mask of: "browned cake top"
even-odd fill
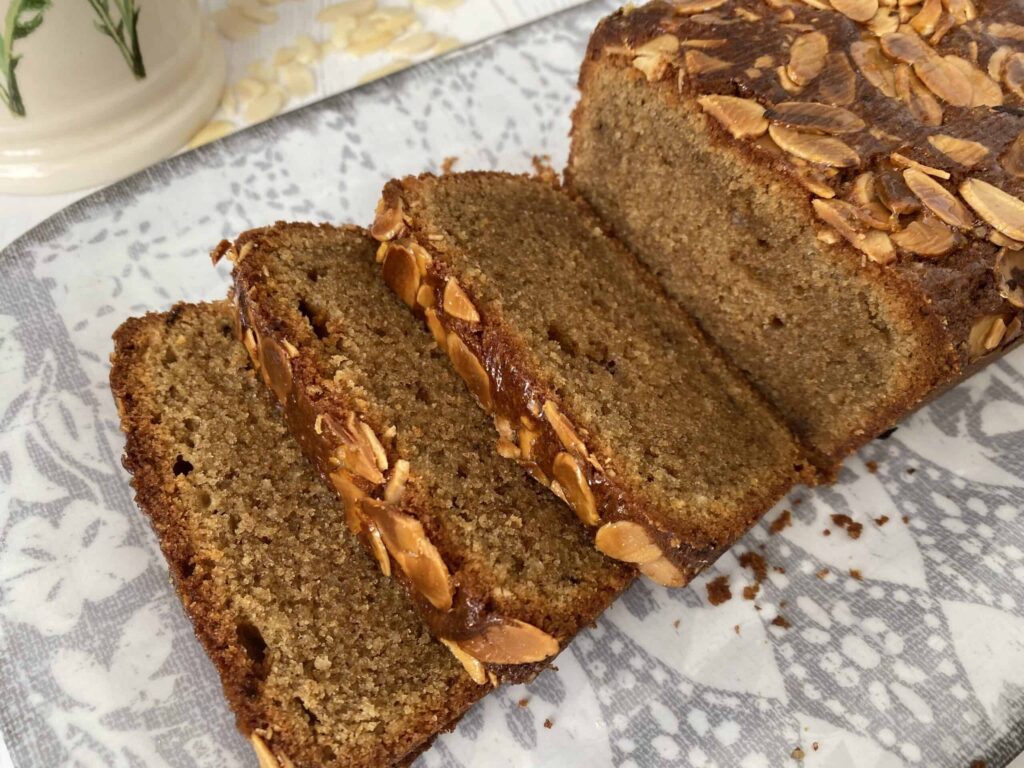
[[[678,3],[655,2],[638,9],[625,9],[602,22],[591,42],[590,57],[611,56],[626,59],[650,81],[674,81],[682,97],[694,98],[722,136],[742,147],[747,155],[800,182],[810,193],[813,209],[823,224],[819,236],[826,244],[846,240],[872,261],[912,274],[940,304],[950,291],[936,284],[980,267],[993,272],[988,280],[1012,307],[1024,307],[1024,289],[1017,284],[1024,261],[1024,22],[1019,3],[995,0],[977,8],[971,0],[887,0],[698,0]],[[1020,332],[1020,318],[1006,319],[1006,309],[993,291],[970,331],[969,354],[973,359]]]

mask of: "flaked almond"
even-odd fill
[[[663,78],[667,71],[671,62],[671,58],[665,54],[657,53],[652,54],[636,55],[632,61],[633,67],[643,73],[646,79],[650,82],[655,82]]]
[[[730,96],[716,95],[705,95],[697,99],[702,109],[716,119],[736,139],[759,137],[767,131],[768,123],[764,116],[766,110],[755,100]]]
[[[690,49],[685,52],[684,57],[684,65],[686,70],[690,75],[695,76],[724,70],[734,67],[733,63],[717,57],[706,54],[699,50]]]
[[[1024,25],[1014,23],[998,22],[994,22],[987,25],[988,34],[994,37],[1002,39],[1010,39],[1024,42]]]
[[[962,107],[971,107],[975,100],[975,93],[972,83],[955,62],[951,60],[957,57],[940,57],[936,55],[914,63],[913,68],[915,73],[934,95],[952,105]]]
[[[956,56],[949,55],[944,57],[944,60],[958,70],[967,80],[971,84],[972,92],[972,99],[968,107],[993,107],[1003,105],[1003,93],[999,83],[990,78],[985,72],[966,59]]]
[[[960,194],[981,218],[1007,236],[1019,241],[1024,240],[1024,201],[987,182],[977,179],[968,179],[959,186]]]
[[[914,30],[906,29],[900,31],[891,33],[881,36],[879,41],[883,52],[891,58],[904,63],[914,64],[938,57],[935,52]]]
[[[881,201],[889,210],[898,215],[914,213],[921,209],[921,204],[907,186],[901,173],[891,168],[886,168],[876,173],[876,190]]]
[[[866,226],[875,229],[890,231],[894,229],[898,222],[896,217],[892,216],[891,212],[879,202],[875,201],[865,204],[855,206],[854,213],[860,222]]]
[[[805,86],[812,82],[823,70],[829,48],[828,39],[823,33],[815,31],[804,33],[795,39],[790,49],[790,57],[786,71],[793,82],[800,86]]]
[[[689,47],[701,49],[712,49],[721,47],[728,42],[726,38],[690,38],[679,41],[680,47]]]
[[[460,662],[471,679],[480,686],[488,683],[488,677],[483,664],[478,660],[461,648],[456,641],[443,638],[439,638],[441,642],[445,645],[456,659]]]
[[[666,557],[662,557],[649,563],[644,564],[639,567],[640,572],[659,585],[670,587],[681,587],[687,582],[684,573]]]
[[[428,328],[438,345],[443,349],[447,350],[447,334],[443,326],[438,317],[436,310],[432,308],[427,308],[424,313]]]
[[[921,35],[927,37],[933,33],[944,11],[941,0],[924,0],[918,11],[910,21],[911,27]]]
[[[1019,250],[1024,249],[1024,241],[1015,240],[1004,235],[996,229],[992,229],[988,234],[989,241],[998,246],[1008,248],[1012,250]]]
[[[699,13],[704,13],[715,9],[725,4],[727,0],[684,0],[684,2],[674,4],[673,10],[676,14],[683,15],[691,15]]]
[[[496,446],[496,452],[503,458],[517,460],[521,458],[521,453],[518,445],[514,442],[499,436]]]
[[[442,299],[442,308],[445,313],[469,323],[477,323],[481,320],[478,312],[470,299],[455,278],[450,278],[446,283]]]
[[[473,657],[487,664],[519,664],[540,662],[558,653],[559,647],[556,639],[536,626],[514,619],[505,618],[498,623],[489,624],[482,632],[469,638],[458,641],[458,645]]]
[[[342,499],[345,505],[347,520],[349,510],[358,510],[358,504],[366,495],[358,486],[349,472],[343,469],[337,469],[329,474],[328,478],[337,493]],[[363,526],[349,519],[350,526],[357,534]]]
[[[864,121],[855,114],[847,109],[814,102],[790,101],[777,104],[766,112],[766,116],[773,122],[796,128],[802,131],[830,134],[850,133],[862,130],[865,126]]]
[[[802,92],[804,87],[798,84],[791,79],[785,66],[778,66],[776,71],[781,87],[789,93],[792,94],[798,94]]]
[[[391,577],[392,573],[391,568],[391,561],[380,531],[375,524],[369,523],[366,528],[366,535],[370,550],[380,569],[382,574],[386,577]]]
[[[977,11],[975,6],[973,0],[944,0],[944,4],[955,25],[959,26],[967,23],[977,18]]]
[[[368,444],[357,439],[350,442],[345,442],[337,448],[337,453],[342,465],[353,474],[375,485],[379,485],[384,482],[384,477]]]
[[[1000,158],[1000,163],[1007,174],[1016,178],[1024,178],[1024,132],[1022,132],[1009,146]]]
[[[815,211],[820,218],[839,232],[849,243],[863,252],[873,261],[884,265],[892,262],[896,257],[895,250],[889,237],[885,232],[874,230],[864,230],[854,206],[842,200],[817,200],[811,201]]]
[[[856,76],[846,54],[839,52],[828,54],[826,61],[826,67],[817,80],[817,85],[820,101],[835,106],[845,106],[853,103],[856,97]]]
[[[663,34],[644,43],[635,49],[635,53],[641,55],[647,55],[659,53],[673,55],[678,52],[680,45],[680,41],[675,35],[669,34]]]
[[[371,235],[376,239],[382,241],[392,240],[401,235],[405,228],[404,215],[401,202],[399,198],[389,199],[383,197],[377,202],[375,218],[370,228]]]
[[[388,247],[383,264],[382,273],[384,281],[401,300],[411,307],[415,307],[417,293],[420,286],[420,275],[413,252],[404,243],[391,242]]]
[[[453,589],[450,574],[436,547],[428,538],[421,522],[412,516],[374,499],[364,498],[360,505],[364,514],[378,529],[388,552],[414,588],[439,610],[447,611],[452,607]]]
[[[994,266],[994,270],[997,280],[1000,294],[1012,305],[1019,308],[1024,308],[1024,249],[1016,249],[1002,248],[997,255]]]
[[[891,98],[896,98],[894,65],[883,53],[877,41],[871,40],[863,40],[852,43],[850,47],[850,53],[857,67],[866,80],[885,95]]]
[[[598,550],[608,556],[621,561],[639,564],[651,563],[662,556],[661,549],[654,541],[645,527],[635,522],[623,520],[605,524],[596,532],[595,545]]]
[[[834,197],[836,193],[829,178],[822,169],[806,164],[802,166],[798,165],[792,165],[792,171],[800,183],[811,192],[821,198],[830,199]]]
[[[410,465],[408,461],[404,459],[397,459],[394,468],[385,488],[384,495],[384,502],[391,504],[395,504],[400,500],[404,493],[405,487],[409,477],[410,471]]]
[[[927,214],[912,222],[904,229],[892,235],[892,239],[900,248],[922,256],[939,256],[950,252],[958,244],[958,239],[954,231],[936,218]]]
[[[455,333],[450,333],[447,338],[447,351],[455,369],[485,410],[490,411],[493,402],[492,397],[489,377],[481,362],[469,349],[460,337]]]
[[[857,176],[852,183],[850,194],[851,200],[861,206],[866,206],[879,200],[875,186],[875,174],[870,171],[865,171]]]
[[[897,14],[892,8],[886,7],[880,7],[878,11],[872,19],[867,22],[867,27],[874,36],[878,37],[895,32],[899,29],[901,22],[903,18],[902,14]]]
[[[379,470],[384,471],[388,470],[389,464],[386,453],[381,443],[372,428],[364,422],[360,422],[359,425],[362,436],[369,448]]]
[[[417,242],[413,240],[408,240],[407,245],[411,251],[416,261],[418,271],[422,279],[426,276],[432,263],[432,258],[427,250]]]
[[[1006,331],[1006,324],[1001,315],[986,315],[976,319],[973,323],[968,338],[968,352],[970,360],[976,360],[998,347]]]
[[[879,4],[878,0],[830,0],[832,7],[836,10],[849,18],[862,23],[871,20],[875,15],[879,8]]]
[[[563,414],[558,406],[554,401],[548,400],[542,405],[542,413],[563,446],[568,451],[578,456],[587,457],[587,450],[585,445],[578,435],[575,429],[567,417]]]
[[[243,338],[243,344],[253,362],[255,367],[259,368],[260,361],[259,356],[259,348],[255,333],[251,327],[246,329]]]
[[[861,160],[855,150],[837,138],[800,132],[773,123],[769,128],[769,134],[776,144],[785,151],[804,160],[832,167],[853,167]]]
[[[562,488],[566,501],[576,514],[585,524],[594,526],[600,523],[594,496],[590,488],[585,474],[578,460],[568,452],[563,451],[557,454],[554,460],[552,468],[552,475]]]
[[[937,150],[957,163],[966,167],[972,167],[985,159],[989,153],[988,148],[981,143],[944,134],[936,134],[928,137],[928,142]]]
[[[996,49],[990,57],[987,66],[987,72],[990,78],[997,82],[1001,82],[1006,61],[1014,52],[1014,48],[1004,45]]]
[[[943,222],[952,226],[964,229],[971,229],[974,224],[974,219],[963,204],[956,197],[930,176],[915,168],[909,168],[904,171],[904,179],[909,189],[915,194],[925,207]]]
[[[257,733],[253,732],[249,737],[250,742],[257,757],[259,768],[282,768],[273,753],[262,738]]]
[[[427,283],[422,283],[417,291],[416,298],[416,304],[424,309],[433,308],[436,304],[436,298],[434,290]]]
[[[1020,99],[1024,99],[1024,52],[1018,52],[1009,56],[1006,61],[1003,72],[1003,81],[1009,90],[1013,93]]]
[[[911,112],[918,120],[927,125],[936,126],[941,125],[943,117],[943,110],[938,101],[907,64],[899,63],[894,70],[894,80],[897,98],[907,105]]]
[[[529,426],[523,426],[518,432],[518,440],[519,458],[524,461],[534,461],[534,446],[540,435],[539,429]]]

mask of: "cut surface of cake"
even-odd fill
[[[234,290],[244,342],[304,449],[344,505],[349,523],[376,556],[383,571],[403,581],[435,635],[448,645],[479,683],[531,679],[582,628],[590,625],[635,576],[635,568],[598,554],[570,511],[536,484],[520,468],[495,454],[493,429],[430,336],[377,276],[376,243],[363,229],[281,223],[242,234],[226,253],[234,263]]]
[[[335,498],[309,465],[251,367],[246,353],[235,337],[230,303],[178,306],[168,312],[127,320],[116,333],[111,382],[127,441],[124,464],[132,474],[137,500],[155,528],[183,603],[199,637],[218,670],[241,730],[251,738],[263,768],[360,767],[407,765],[487,690],[473,682],[445,647],[435,641],[402,587],[384,576],[347,526]]]
[[[596,547],[610,556],[639,564],[640,570],[661,584],[682,585],[729,546],[800,477],[802,458],[795,440],[773,411],[708,341],[635,259],[607,235],[587,207],[563,192],[551,179],[480,172],[399,179],[386,185],[372,232],[381,240],[382,279],[424,319],[483,408],[493,416],[499,435],[498,452],[521,463],[565,501],[594,533]]]
[[[696,0],[623,10],[604,20],[593,34],[580,77],[581,100],[575,112],[567,184],[584,198],[782,413],[824,473],[831,473],[845,454],[888,428],[902,415],[1020,339],[1024,226],[1024,37],[1019,2],[926,2],[908,6],[871,2],[796,3],[755,0]]]

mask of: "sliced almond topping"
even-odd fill
[[[362,500],[361,507],[365,516],[376,525],[388,552],[416,590],[421,593],[437,610],[448,610],[452,607],[453,589],[450,575],[437,549],[428,538],[421,522],[413,517],[379,501],[367,498]]]
[[[674,5],[673,9],[676,14],[683,15],[689,15],[711,11],[725,4],[727,0],[685,0]]]
[[[877,42],[873,40],[855,41],[850,47],[850,53],[856,65],[866,80],[890,98],[896,98],[894,66],[891,61],[884,56]]]
[[[905,229],[892,235],[892,239],[899,247],[916,254],[926,256],[938,256],[946,254],[958,244],[958,239],[954,231],[936,218],[928,215],[910,223]]]
[[[686,69],[689,74],[695,76],[728,69],[734,66],[731,62],[706,54],[699,50],[695,50],[691,49],[686,51],[684,55],[684,64]]]
[[[596,507],[596,503],[584,472],[576,458],[567,452],[563,451],[556,455],[552,468],[553,477],[558,482],[564,493],[568,504],[582,521],[588,525],[598,525],[600,521]]]
[[[740,139],[760,136],[767,131],[768,123],[764,118],[765,110],[759,103],[751,99],[717,95],[705,95],[697,99],[700,106],[726,128],[734,138]]]
[[[898,30],[901,23],[904,19],[903,8],[899,14],[893,12],[892,8],[881,7],[875,15],[867,24],[868,29],[876,36],[880,37],[884,35],[892,33]]]
[[[474,305],[455,278],[450,278],[446,284],[443,295],[442,304],[443,311],[452,316],[469,323],[476,323],[480,322],[480,317]]]
[[[539,431],[527,426],[525,426],[519,430],[518,437],[518,441],[519,457],[525,461],[534,461],[534,456],[533,447],[540,435]]]
[[[768,127],[771,138],[784,150],[795,156],[808,161],[834,167],[851,167],[857,165],[860,159],[856,151],[842,141],[833,137],[798,132],[780,125],[773,124]]]
[[[845,53],[830,53],[827,58],[825,69],[816,82],[820,98],[823,102],[833,105],[849,105],[856,99],[856,76]]]
[[[648,41],[635,49],[635,53],[641,55],[662,53],[671,55],[677,53],[680,47],[680,41],[675,35],[669,34],[663,34]]]
[[[384,501],[390,504],[394,504],[398,502],[404,493],[405,488],[410,472],[410,465],[408,461],[404,459],[400,459],[395,462],[394,469],[387,483],[384,493]]]
[[[884,265],[892,262],[896,257],[895,250],[887,233],[876,230],[864,231],[858,217],[854,206],[844,201],[836,200],[814,200],[812,203],[816,213],[823,221],[832,226],[852,245],[866,254],[872,261]]]
[[[431,308],[427,308],[424,313],[428,328],[439,346],[443,349],[447,350],[447,334],[437,315],[436,309]]]
[[[261,737],[257,733],[253,732],[249,737],[250,742],[256,754],[259,768],[281,768],[277,759]]]
[[[358,511],[358,502],[367,495],[356,485],[351,475],[345,469],[337,469],[329,474],[328,478],[334,488],[345,504],[346,516],[350,529],[357,533],[363,529]]]
[[[642,564],[653,562],[662,556],[662,552],[645,527],[634,522],[622,520],[605,524],[597,532],[595,539],[595,547],[605,555],[621,561]]]
[[[503,458],[515,460],[520,459],[521,455],[520,449],[516,443],[499,436],[496,446],[496,452]]]
[[[971,167],[985,159],[989,153],[988,148],[978,142],[959,138],[945,134],[935,134],[928,138],[929,143],[937,150],[962,166]]]
[[[870,228],[888,231],[893,230],[898,223],[897,219],[891,215],[891,212],[880,203],[876,201],[855,207],[854,212],[860,222]]]
[[[1020,99],[1024,99],[1024,52],[1019,52],[1011,55],[1006,62],[1003,73],[1003,81],[1007,87]]]
[[[687,581],[682,571],[666,557],[662,557],[649,563],[643,564],[639,567],[640,572],[659,585],[670,587],[682,587]]]
[[[668,70],[671,59],[666,55],[659,53],[653,54],[639,55],[634,58],[632,63],[635,68],[644,74],[646,79],[650,82],[655,82],[661,79]]]
[[[349,471],[375,485],[379,485],[384,482],[384,477],[368,444],[356,438],[353,442],[346,442],[338,447],[337,452],[343,466]]]
[[[542,407],[542,413],[561,443],[565,449],[578,456],[587,457],[587,450],[585,445],[579,437],[569,419],[564,416],[555,402],[548,399]]]
[[[420,275],[413,252],[404,244],[393,242],[388,247],[383,264],[382,273],[385,282],[409,307],[416,307],[416,297],[420,284]]]
[[[959,190],[961,195],[981,218],[1007,236],[1019,241],[1024,241],[1024,202],[987,182],[976,179],[968,179],[962,183]]]
[[[972,0],[944,0],[944,4],[955,25],[963,25],[977,18],[977,11]]]
[[[990,35],[997,38],[1006,39],[1010,39],[1024,42],[1024,25],[1012,23],[1006,23],[994,22],[987,25],[987,30]]]
[[[703,49],[711,49],[720,47],[724,45],[728,42],[726,38],[691,38],[689,39],[681,40],[679,44],[683,47],[689,47]]]
[[[893,169],[889,168],[877,172],[876,177],[876,190],[882,203],[894,213],[900,215],[914,213],[921,209],[921,204],[907,186],[901,174]]]
[[[821,169],[808,165],[803,166],[793,165],[792,170],[800,183],[811,192],[821,198],[830,199],[834,197],[836,193],[831,184],[830,180]]]
[[[377,562],[382,574],[386,577],[391,577],[391,561],[380,531],[375,524],[371,523],[367,525],[367,538],[371,552]]]
[[[867,171],[858,175],[854,180],[851,187],[851,199],[856,203],[862,206],[866,206],[877,201],[878,197],[875,187],[875,174],[869,171]]]
[[[914,64],[938,57],[935,52],[917,33],[911,30],[904,30],[887,34],[880,37],[881,48],[884,53],[895,60],[909,64]]]
[[[252,328],[246,328],[243,338],[243,344],[252,359],[255,367],[260,368],[259,364],[258,345],[255,334]]]
[[[812,102],[789,101],[780,103],[766,112],[767,116],[771,121],[810,132],[832,134],[850,133],[862,130],[865,126],[864,121],[852,112],[843,108]]]
[[[1000,294],[1012,305],[1019,308],[1024,308],[1024,250],[1003,248],[998,254],[994,266],[994,270],[998,283]]]
[[[759,68],[766,68],[774,66],[774,57],[770,55],[759,55],[754,62],[754,67]]]
[[[434,307],[436,304],[436,300],[434,291],[427,283],[422,283],[417,291],[416,298],[416,304],[425,309]]]
[[[999,159],[1004,170],[1010,175],[1017,178],[1024,178],[1024,132],[1022,132],[1014,141]]]
[[[952,226],[970,230],[974,224],[974,218],[957,198],[934,179],[928,175],[915,168],[908,168],[904,173],[904,179],[908,187],[929,210],[942,221]]]
[[[828,39],[823,33],[815,31],[803,34],[795,39],[790,50],[790,58],[786,71],[793,82],[800,86],[806,86],[820,74],[826,64],[826,56],[829,50]]]
[[[789,93],[794,94],[798,94],[803,91],[803,86],[799,85],[791,79],[785,66],[778,66],[776,71],[781,87]]]
[[[910,22],[911,27],[921,35],[926,36],[930,35],[935,31],[936,25],[940,18],[943,12],[943,8],[941,0],[925,0],[922,4],[920,9]]]
[[[456,370],[485,410],[490,411],[493,402],[488,374],[481,363],[457,334],[452,333],[447,336],[447,352]]]
[[[1010,46],[1001,46],[995,50],[988,60],[987,71],[990,78],[997,82],[1001,82],[1006,61],[1013,52],[1014,54],[1014,49]]]
[[[519,664],[540,662],[558,653],[559,647],[557,640],[536,626],[514,619],[503,619],[500,623],[488,625],[482,632],[467,639],[458,641],[458,645],[473,657],[487,664]]]
[[[1008,248],[1011,250],[1019,250],[1024,249],[1024,241],[1015,240],[1004,235],[997,230],[993,229],[988,233],[988,240],[998,246]]]
[[[390,203],[383,197],[377,203],[375,218],[370,230],[371,235],[377,240],[386,241],[397,238],[403,231],[405,227],[404,218],[401,201],[396,199]]]
[[[423,246],[414,240],[410,240],[406,242],[408,247],[411,250],[416,260],[417,268],[421,278],[426,276],[432,263],[432,258]]]
[[[831,0],[831,4],[833,8],[849,18],[862,23],[871,20],[875,15],[879,8],[878,0]]]
[[[385,471],[389,468],[389,463],[384,449],[378,438],[372,428],[364,422],[360,422],[359,425],[361,433],[367,444],[379,470]]]
[[[941,125],[943,117],[943,109],[937,100],[907,64],[899,63],[895,69],[895,80],[896,96],[907,105],[911,112],[918,120],[927,125],[936,126]]]
[[[479,685],[487,684],[488,678],[483,664],[478,660],[465,651],[454,641],[442,638],[438,638],[447,647],[452,654],[463,666],[470,678]]]
[[[968,352],[970,360],[976,360],[999,346],[1006,331],[1006,323],[1000,315],[986,315],[975,320],[970,331],[968,341]]]
[[[973,93],[972,100],[969,107],[998,106],[1003,103],[1003,94],[999,83],[993,80],[983,71],[966,59],[955,56],[947,56],[943,59],[949,64],[953,66],[970,82]]]
[[[956,64],[948,59],[956,57],[943,58],[936,55],[917,62],[913,65],[914,71],[921,80],[936,96],[950,104],[962,107],[971,107],[975,100],[974,89],[970,80],[964,75]]]

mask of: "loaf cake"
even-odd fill
[[[569,510],[535,484],[519,468],[494,454],[493,429],[427,333],[379,279],[375,259],[376,244],[364,229],[280,223],[244,234],[222,250],[233,262],[234,293],[243,340],[303,448],[344,504],[350,528],[362,537],[383,571],[403,581],[430,627],[480,684],[529,680],[583,627],[592,624],[611,600],[635,578],[635,569],[597,553]]]
[[[567,184],[583,197],[781,412],[826,475],[850,451],[883,431],[924,400],[1018,342],[1024,298],[1020,275],[1024,260],[1024,16],[1015,0],[929,0],[900,4],[875,0],[689,0],[621,10],[603,21],[592,36],[580,78],[581,99],[574,115]]]
[[[233,311],[227,302],[203,305],[179,305],[169,312],[126,321],[116,333],[111,383],[127,438],[124,464],[132,474],[138,502],[153,523],[183,603],[199,637],[218,670],[242,731],[250,736],[263,768],[333,766],[377,768],[410,763],[440,731],[450,727],[484,691],[431,635],[403,589],[383,575],[347,527],[336,500],[309,465],[264,391],[233,332]]]
[[[484,410],[492,415],[499,435],[496,451],[523,464],[535,478],[559,495],[594,533],[596,547],[608,556],[637,564],[644,574],[664,585],[681,586],[728,547],[801,476],[803,459],[792,434],[631,255],[605,234],[590,209],[561,191],[553,179],[482,172],[405,178],[386,184],[372,232],[382,243],[379,255],[383,280],[423,318]]]

